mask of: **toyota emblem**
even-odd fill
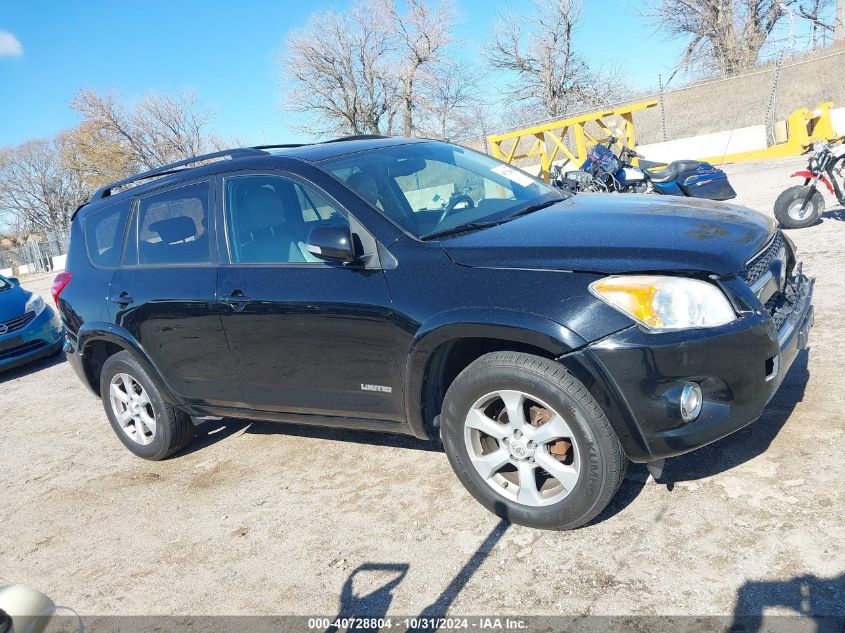
[[[9,328],[8,327],[6,324],[0,324],[0,335],[6,334],[7,333]]]

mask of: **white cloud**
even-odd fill
[[[4,31],[0,31],[0,57],[9,56],[20,56],[24,53],[20,42],[13,34]]]

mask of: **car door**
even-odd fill
[[[404,418],[404,407],[394,345],[392,303],[383,271],[377,266],[365,267],[326,262],[309,253],[305,246],[311,228],[329,223],[350,227],[350,216],[326,194],[291,174],[241,173],[221,179],[226,261],[221,263],[218,281],[222,320],[228,341],[237,363],[245,402],[252,409],[292,413],[399,421]],[[375,249],[375,242],[358,226],[358,237]]]
[[[136,200],[120,267],[110,284],[109,297],[113,320],[128,331],[140,344],[165,378],[180,396],[194,402],[227,406],[242,400],[236,372],[231,363],[215,295],[217,270],[212,208],[212,188],[209,180],[202,180],[150,193]]]

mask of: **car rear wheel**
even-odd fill
[[[104,408],[114,431],[123,444],[134,454],[147,460],[162,460],[174,454],[189,444],[194,435],[194,428],[190,416],[164,401],[153,383],[142,367],[129,352],[123,351],[108,358],[104,364],[101,376],[100,390]]]
[[[556,362],[528,354],[498,352],[485,355],[466,368],[455,380],[447,391],[441,416],[444,446],[451,465],[462,482],[476,499],[494,513],[515,523],[546,529],[572,529],[587,523],[604,509],[616,492],[624,476],[627,460],[615,434],[602,410],[584,386]]]

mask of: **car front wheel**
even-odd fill
[[[105,410],[114,431],[123,444],[134,454],[148,460],[162,460],[174,454],[189,444],[195,435],[191,417],[163,400],[158,390],[142,367],[128,351],[122,351],[108,358],[103,367],[100,384],[101,396]]]
[[[602,410],[585,387],[558,363],[533,355],[508,352],[497,352],[483,356],[461,372],[447,391],[441,415],[443,442],[450,463],[461,481],[477,500],[494,513],[515,523],[545,529],[571,529],[584,525],[603,510],[619,488],[627,466],[627,460],[614,432]]]

